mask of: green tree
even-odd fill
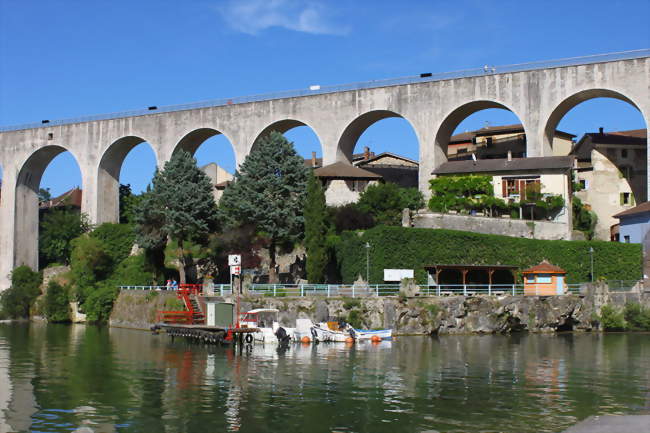
[[[42,202],[51,200],[51,195],[50,188],[39,188],[39,190],[37,194],[39,202]]]
[[[143,194],[133,195],[130,184],[120,184],[119,189],[119,222],[122,224],[129,224],[134,223],[136,210],[143,197]]]
[[[293,242],[302,236],[304,223],[303,212],[308,170],[304,165],[304,159],[296,154],[292,144],[280,133],[273,131],[267,136],[259,140],[240,167],[233,180],[226,189],[220,201],[220,214],[227,227],[235,227],[245,224],[253,224],[268,237],[270,262],[269,281],[277,282],[276,267],[276,248],[283,243]]]
[[[323,187],[320,180],[310,173],[308,179],[306,200],[304,210],[305,238],[305,244],[307,256],[307,277],[310,282],[315,283],[319,283],[324,282],[325,272],[328,262],[327,237],[329,229],[328,218],[328,211]]]
[[[0,294],[0,303],[2,306],[2,312],[3,316],[14,318],[19,318],[28,317],[30,309],[34,302],[40,293],[40,285],[42,281],[42,275],[38,272],[33,271],[27,266],[19,266],[12,271],[11,276],[11,287]]]
[[[51,280],[47,287],[47,292],[45,296],[45,314],[49,322],[70,322],[70,313],[68,293],[65,287],[60,284],[55,280]]]
[[[384,183],[382,184],[370,185],[361,195],[357,204],[358,208],[362,211],[371,214],[377,224],[390,225],[401,225],[401,216],[403,209],[408,208],[412,210],[416,210],[424,206],[424,202],[422,194],[415,188],[403,188],[393,183]]]
[[[72,241],[73,248],[71,256],[71,275],[76,288],[77,299],[83,303],[88,293],[92,292],[97,282],[102,280],[108,277],[112,271],[113,267],[113,262],[106,246],[100,239],[84,235]]]
[[[201,243],[207,242],[207,234],[216,226],[216,206],[212,192],[212,185],[206,174],[197,167],[195,159],[188,153],[182,150],[173,154],[162,170],[156,173],[152,183],[153,187],[145,193],[135,215],[137,240],[138,244],[145,248],[164,248],[167,239],[175,240],[178,250],[180,282],[186,283],[187,258],[183,248],[186,241]]]
[[[87,217],[75,210],[69,209],[55,209],[45,213],[40,223],[39,244],[39,254],[42,268],[50,263],[55,263],[69,264],[70,260],[71,246],[71,240],[90,230],[91,226],[88,221]]]

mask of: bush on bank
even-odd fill
[[[545,259],[567,271],[567,283],[589,282],[591,269],[589,249],[593,246],[594,274],[595,279],[628,280],[641,278],[642,260],[641,245],[594,241],[559,241],[537,240],[450,230],[378,226],[363,232],[344,232],[336,246],[336,255],[343,282],[351,283],[366,272],[366,242],[369,242],[370,282],[383,283],[383,269],[414,269],[417,282],[424,285],[427,281],[424,265],[437,264],[504,264],[518,266],[520,271],[528,267],[536,265]]]
[[[45,303],[44,309],[45,315],[49,322],[58,323],[70,321],[70,311],[68,289],[60,284],[56,280],[51,280],[48,285],[44,303]]]
[[[11,276],[11,287],[0,294],[0,316],[4,318],[24,318],[29,317],[30,310],[36,299],[40,294],[40,286],[42,279],[42,275],[38,272],[33,271],[27,266],[19,266],[12,271]]]
[[[604,305],[601,309],[600,315],[596,318],[600,323],[603,330],[608,331],[650,331],[650,308],[646,308],[635,302],[631,302],[626,304],[623,309],[619,309],[610,305]]]

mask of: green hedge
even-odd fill
[[[589,248],[594,247],[594,279],[609,279],[632,280],[641,278],[642,260],[641,245],[596,241],[557,241],[537,240],[450,230],[379,226],[362,232],[344,232],[336,247],[337,260],[344,283],[352,283],[361,275],[365,277],[366,269],[366,242],[370,243],[370,279],[372,283],[383,283],[383,269],[414,269],[417,281],[422,284],[426,283],[425,265],[440,264],[501,264],[518,266],[520,270],[537,264],[544,259],[567,270],[567,283],[574,283],[590,281],[590,259]]]

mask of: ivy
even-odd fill
[[[642,278],[642,254],[640,245],[595,241],[561,241],[539,240],[447,230],[379,226],[362,232],[344,232],[336,246],[336,254],[343,282],[351,283],[366,272],[366,242],[370,243],[370,279],[372,283],[383,283],[383,269],[414,269],[417,282],[424,285],[428,280],[423,266],[435,264],[503,264],[516,266],[521,270],[538,264],[545,259],[567,270],[567,283],[578,283],[590,280],[590,246],[593,250],[595,279],[629,280]]]

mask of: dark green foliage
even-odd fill
[[[328,262],[329,256],[327,246],[327,235],[329,230],[328,217],[328,210],[326,204],[324,190],[320,180],[310,173],[307,188],[307,196],[304,210],[305,226],[305,245],[307,257],[307,278],[310,282],[317,283],[325,282],[325,272]]]
[[[362,323],[362,314],[359,310],[355,309],[349,312],[346,319],[346,322],[350,324],[353,328],[358,328],[356,329],[362,328],[363,324]]]
[[[128,257],[118,264],[108,280],[116,286],[138,286],[155,285],[157,282],[152,271],[147,269],[147,264],[144,255],[136,255]]]
[[[258,141],[235,174],[233,182],[227,187],[220,201],[220,215],[227,228],[232,228],[246,224],[254,225],[269,238],[270,267],[269,276],[270,282],[276,282],[275,265],[276,247],[281,244],[297,241],[302,237],[304,230],[303,208],[305,200],[308,169],[304,165],[304,159],[297,155],[291,143],[280,133],[274,131]]]
[[[85,290],[93,287],[97,282],[107,278],[113,270],[113,262],[106,246],[102,241],[96,238],[85,235],[76,239],[72,242],[73,248],[71,259],[71,272],[72,280],[77,289],[78,300],[82,302],[85,298]]]
[[[627,325],[627,329],[633,331],[650,331],[650,308],[646,308],[636,302],[626,303],[623,313],[624,318]]]
[[[70,312],[68,292],[66,288],[54,280],[51,280],[47,287],[47,292],[45,298],[45,314],[49,322],[55,323],[58,322],[70,322]]]
[[[603,329],[609,331],[622,331],[626,330],[627,326],[624,317],[623,312],[618,310],[613,307],[609,305],[604,305],[601,309],[600,317],[597,318],[600,322]]]
[[[353,230],[364,230],[375,226],[375,221],[371,214],[360,210],[354,202],[340,207],[332,207],[328,208],[331,220],[334,224],[336,232],[340,234],[344,231]]]
[[[361,304],[360,300],[352,298],[344,298],[343,301],[343,307],[344,309],[349,310],[361,306]]]
[[[574,196],[572,200],[573,220],[573,228],[582,232],[586,235],[587,239],[593,239],[595,227],[597,223],[597,217],[595,213],[591,211],[583,204],[579,198]]]
[[[39,202],[42,202],[51,200],[51,195],[50,188],[39,188],[37,195]]]
[[[430,180],[431,197],[428,204],[429,209],[438,212],[446,212],[450,210],[460,211],[463,210],[481,209],[485,206],[482,202],[483,197],[489,197],[494,199],[494,194],[492,182],[492,176],[478,175],[452,176],[440,176]],[[506,203],[502,200],[490,204],[497,207],[506,208]]]
[[[136,210],[142,200],[143,196],[142,194],[136,195],[132,193],[130,184],[125,184],[127,185],[120,184],[119,191],[119,220],[120,224],[131,224],[135,223],[135,218]]]
[[[416,210],[424,207],[424,200],[420,191],[416,188],[403,188],[394,183],[382,183],[374,185],[370,185],[361,195],[357,204],[358,209],[373,216],[374,219],[377,224],[392,225],[401,225],[401,216],[403,209],[408,208],[412,210]]]
[[[228,283],[230,278],[228,264],[228,254],[237,254],[241,255],[242,265],[242,269],[249,269],[258,268],[261,263],[261,259],[257,253],[262,249],[268,247],[267,239],[259,236],[254,225],[244,225],[238,227],[232,228],[210,237],[209,247],[208,248],[210,255],[208,259],[211,265],[214,269],[212,271],[215,282],[222,283]]]
[[[45,267],[50,263],[54,262],[68,264],[70,261],[71,245],[71,241],[75,238],[91,229],[86,216],[73,209],[54,209],[44,213],[40,222],[39,235],[39,258],[41,267]]]
[[[179,269],[181,283],[186,283],[185,270],[187,262],[183,248],[186,241],[198,243],[207,243],[207,235],[216,228],[216,204],[213,198],[211,182],[205,173],[196,166],[196,160],[187,152],[180,150],[174,154],[161,171],[156,173],[152,182],[153,187],[145,193],[138,207],[135,215],[137,239],[138,244],[145,248],[161,248],[168,237],[178,244]]]
[[[104,323],[108,321],[115,301],[119,293],[119,289],[114,285],[108,282],[102,282],[89,293],[82,307],[87,316],[87,320],[92,323]]]
[[[128,257],[134,244],[135,238],[135,233],[133,227],[129,224],[124,224],[104,223],[97,227],[90,233],[90,237],[100,240],[102,242],[107,253],[110,256],[113,263],[119,263]]]
[[[588,252],[591,246],[594,250],[594,271],[596,279],[641,279],[641,245],[591,241],[556,241],[536,240],[458,231],[379,226],[365,231],[362,236],[355,232],[347,232],[342,235],[336,253],[344,283],[352,283],[360,275],[365,275],[365,243],[370,242],[370,280],[374,283],[383,282],[383,269],[414,269],[416,280],[423,285],[427,282],[424,265],[441,264],[505,264],[518,266],[520,270],[537,264],[546,259],[566,270],[568,283],[590,281],[590,256]]]
[[[36,299],[40,294],[40,285],[42,281],[42,274],[33,271],[28,266],[19,266],[12,271],[11,276],[12,283],[10,288],[2,292],[0,296],[0,304],[2,307],[2,316],[12,318],[24,318],[29,316],[30,309]]]

